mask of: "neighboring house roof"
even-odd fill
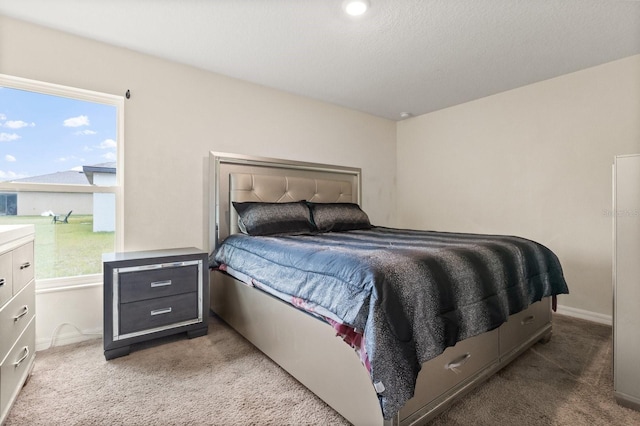
[[[83,166],[83,171],[87,178],[90,184],[93,184],[93,174],[96,173],[116,174],[116,162],[108,162],[106,163],[102,163],[89,166]]]
[[[58,184],[90,185],[86,175],[81,171],[68,170],[70,171],[65,171],[42,175],[12,180],[9,182],[26,182],[35,183]]]
[[[12,180],[8,182],[20,182],[37,183],[58,184],[89,185],[93,183],[93,173],[99,173],[116,174],[116,162],[109,162],[107,163],[101,163],[89,166],[84,166],[82,171],[71,170],[36,176]]]

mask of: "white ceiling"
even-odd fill
[[[398,121],[402,111],[418,115],[621,58],[640,53],[640,0],[371,0],[370,12],[357,19],[346,16],[341,9],[342,0],[0,0],[0,14],[24,20],[267,86],[325,101]]]

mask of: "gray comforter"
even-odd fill
[[[364,332],[366,349],[371,366],[372,383],[382,384],[385,390],[378,393],[384,417],[390,420],[413,394],[416,380],[421,364],[437,356],[456,342],[499,327],[509,315],[520,311],[544,297],[569,292],[558,259],[547,247],[520,237],[431,232],[374,227],[370,230],[326,233],[312,236],[254,237],[238,234],[228,237],[212,257],[217,264],[225,264],[281,292],[307,300],[331,311],[346,324]]]

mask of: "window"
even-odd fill
[[[13,193],[0,193],[0,215],[17,215],[17,194]]]
[[[122,250],[123,210],[123,97],[7,76],[0,74],[0,224],[34,224],[36,231],[35,246],[36,278],[39,283],[45,280],[52,282],[67,281],[72,277],[74,283],[94,282],[100,279],[102,253]]]

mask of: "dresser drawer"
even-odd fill
[[[193,319],[198,320],[198,292],[192,292],[178,295],[140,301],[120,305],[120,334],[125,335],[131,333],[147,330]]]
[[[442,354],[426,363],[418,375],[415,393],[421,395],[419,399],[414,397],[407,402],[400,412],[400,416],[402,420],[447,391],[475,374],[491,363],[498,362],[499,355],[498,350],[498,330],[494,330],[459,342],[455,346],[447,348]]]
[[[125,303],[192,292],[198,291],[198,265],[189,265],[191,266],[168,267],[121,273],[119,276],[120,303]]]
[[[499,329],[500,343],[500,353],[502,357],[526,342],[536,330],[542,328],[551,321],[551,314],[549,297],[544,299],[531,305],[525,310],[510,316],[507,322],[502,325]]]
[[[0,360],[2,360],[13,344],[29,323],[35,314],[35,282],[33,279],[30,284],[24,288],[7,304],[0,310]]]
[[[2,418],[17,395],[30,371],[35,355],[35,320],[33,317],[30,322],[18,340],[9,352],[0,365],[0,418]]]
[[[13,294],[12,285],[12,252],[8,252],[0,255],[0,308],[11,298]]]
[[[34,245],[32,241],[15,249],[12,254],[13,272],[13,295],[17,294],[23,287],[33,280],[34,276]]]

